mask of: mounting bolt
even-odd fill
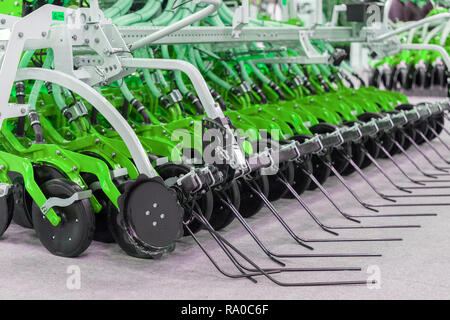
[[[100,141],[100,139],[98,138],[97,139],[96,137],[95,142],[97,145]]]
[[[18,35],[19,38],[23,38],[24,35],[23,32],[19,32]]]
[[[4,170],[5,169],[5,165],[1,164],[3,165],[0,165],[0,170]]]
[[[147,216],[151,215],[150,214],[150,211],[146,211],[145,214]]]
[[[25,108],[21,108],[21,110],[20,110],[22,114],[25,114],[26,113],[26,109]]]
[[[61,153],[61,151],[57,150],[56,151],[56,155],[60,155]]]
[[[157,226],[157,222],[155,220],[153,223],[154,228],[155,227]]]
[[[112,157],[116,157],[116,153],[114,151],[111,155]]]
[[[158,203],[153,203],[153,208],[157,208],[158,207]],[[1,166],[0,168],[1,170]]]
[[[44,36],[44,39],[47,35],[47,34],[44,30],[41,34],[43,38]]]
[[[6,22],[6,18],[5,20],[4,18],[0,20],[1,25],[2,24],[5,24]]]
[[[73,166],[72,170],[75,171],[77,171],[79,169],[75,166]]]
[[[161,214],[160,217],[162,219],[166,218],[165,217],[165,214]]]

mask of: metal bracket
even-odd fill
[[[11,118],[15,118],[27,115],[29,112],[29,107],[31,107],[27,104],[23,104],[9,103],[7,108],[2,108],[2,109],[0,113],[0,127],[2,126],[3,120]]]
[[[86,107],[82,101],[78,100],[75,104],[71,106],[66,108],[62,111],[64,116],[68,119],[69,123],[79,118],[87,115],[88,111]]]
[[[0,183],[0,198],[3,197],[7,196],[8,195],[10,190],[12,186],[12,185],[5,183]]]
[[[249,5],[248,0],[242,0],[242,5],[240,6],[235,10],[232,22],[232,37],[235,38],[239,38],[243,27],[249,23]]]
[[[44,215],[46,215],[52,208],[57,207],[67,207],[78,201],[91,198],[92,194],[92,190],[88,190],[86,191],[82,191],[75,193],[70,197],[65,199],[54,197],[49,198],[46,202],[42,205],[41,210]]]
[[[117,169],[110,171],[112,179],[122,177],[128,175],[128,172],[127,168],[119,168],[121,169]]]

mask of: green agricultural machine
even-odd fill
[[[234,11],[219,0],[152,0],[92,1],[3,1],[0,5],[1,46],[0,96],[4,101],[0,116],[0,236],[4,234],[12,221],[24,228],[34,229],[43,246],[54,255],[73,258],[85,253],[93,240],[118,244],[125,253],[136,258],[156,259],[176,249],[176,242],[184,236],[191,236],[219,272],[230,278],[246,278],[254,282],[261,275],[281,286],[305,286],[367,284],[367,280],[324,282],[282,282],[273,276],[285,272],[361,271],[352,267],[287,268],[284,260],[336,257],[378,257],[370,253],[311,253],[302,251],[282,253],[269,248],[247,220],[266,208],[287,235],[304,250],[312,250],[314,243],[383,242],[403,240],[399,238],[341,237],[338,230],[391,229],[421,228],[416,224],[365,224],[363,218],[408,217],[428,217],[429,213],[398,213],[394,215],[378,212],[385,207],[409,207],[409,203],[398,203],[396,198],[428,197],[414,191],[430,187],[449,169],[431,160],[421,145],[429,146],[447,163],[446,159],[434,145],[438,143],[449,149],[439,135],[444,131],[449,102],[410,104],[406,96],[393,90],[399,80],[382,90],[373,85],[390,78],[385,74],[372,77],[370,82],[350,68],[345,51],[335,43],[363,42],[379,55],[399,52],[399,56],[380,61],[378,65],[397,65],[400,58],[412,65],[427,60],[436,70],[432,77],[441,78],[449,61],[445,46],[434,39],[440,31],[447,35],[448,13],[440,12],[409,25],[367,24],[366,17],[349,14],[367,3],[345,4],[351,26],[317,25],[313,28],[304,27],[300,18],[277,21],[264,17],[250,18],[248,1],[239,2]],[[298,234],[273,204],[283,197],[297,202],[328,238],[307,238]],[[223,231],[235,220],[254,240],[258,250],[277,267],[261,267],[225,237]],[[329,201],[346,223],[341,225],[326,225],[302,198],[303,191],[316,189]],[[334,199],[324,184],[334,176],[366,213],[357,216],[349,214]],[[206,231],[238,272],[233,275],[219,265],[195,234]],[[369,204],[345,180],[350,174],[359,175],[384,204]],[[401,43],[401,35],[444,20],[447,24],[432,30],[427,37],[432,46],[421,45],[422,38],[414,37],[414,43]],[[373,164],[398,194],[383,193],[362,170]],[[380,157],[389,160],[411,185],[401,185],[384,170]],[[408,172],[393,158],[396,153],[406,157],[427,181]],[[428,159],[431,169],[420,168],[409,153],[411,147]],[[409,76],[394,70],[400,80]],[[408,48],[418,51],[417,56],[409,55]]]

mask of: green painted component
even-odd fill
[[[64,21],[65,19],[65,13],[63,12],[53,11],[52,14],[52,20],[55,21]]]
[[[23,13],[23,1],[11,0],[4,0],[0,1],[0,13],[3,14],[10,15],[18,17],[22,17]]]

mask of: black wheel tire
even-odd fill
[[[405,136],[398,128],[392,130],[394,139],[395,139],[398,144],[404,149],[405,149],[405,145],[406,141],[407,140]],[[394,144],[391,150],[391,154],[393,155],[401,153],[400,149]],[[398,111],[390,111],[386,112],[389,114],[393,114],[394,115],[398,113]]]
[[[363,145],[364,145],[363,141],[358,141],[360,142],[352,142],[351,146],[352,154],[352,159],[360,169],[366,157],[362,149]],[[350,165],[344,170],[343,175],[345,176],[349,175],[356,171],[356,169],[352,166]],[[345,122],[344,125],[349,127],[353,126],[357,122],[351,121],[353,122]]]
[[[436,118],[432,117],[430,117],[427,122],[428,122],[428,126],[431,128],[435,131],[436,131],[438,126]],[[428,128],[426,136],[429,141],[430,139],[430,141],[436,138],[435,134]]]
[[[12,194],[8,194],[8,195],[0,197],[0,238],[2,237],[8,228],[12,220],[13,215],[14,211],[14,200]]]
[[[95,219],[96,224],[95,225],[94,241],[105,243],[114,243],[115,240],[108,226],[108,211],[111,207],[110,205],[110,201],[103,191],[100,189],[94,191],[93,194],[102,207],[101,211],[95,214],[96,218]],[[89,173],[83,173],[82,177],[87,186],[89,186],[93,183],[97,182],[98,178],[94,175]]]
[[[323,163],[317,155],[312,155],[306,163],[308,171],[313,173],[314,177],[317,179],[320,184],[324,184],[328,178],[331,174],[331,170]],[[304,186],[306,190],[314,190],[318,187],[313,183],[312,184],[310,180],[301,170],[295,172],[298,174],[298,178],[295,178],[294,188],[298,188],[301,190]],[[307,140],[313,138],[309,135],[302,134],[291,137],[292,139],[297,141],[301,144]],[[331,157],[328,153],[326,156],[329,161],[331,161]],[[297,181],[301,181],[300,185],[297,185]],[[303,182],[303,178],[307,180],[306,182]],[[302,187],[301,184],[306,184]]]
[[[362,149],[361,143],[352,142],[351,145],[352,155],[352,159],[358,167],[362,167],[361,166],[365,158],[365,155]],[[347,176],[355,172],[356,170],[352,165],[348,165],[347,167],[342,173],[343,176]]]
[[[119,212],[117,208],[109,201],[107,209],[107,222],[109,230],[115,241],[124,252],[128,255],[135,258],[144,259],[152,259],[157,258],[154,254],[148,253],[141,250],[131,243],[126,233],[119,223],[118,218]]]
[[[13,172],[9,173],[13,186],[12,192],[13,198],[14,203],[13,222],[22,227],[28,229],[32,229],[33,227],[32,216],[31,211],[33,200],[25,189],[23,177],[20,175]]]
[[[312,182],[308,175],[305,174],[302,169],[304,169],[309,172],[313,172],[313,166],[310,155],[306,158],[301,161],[296,161],[293,163],[294,167],[294,179],[293,186],[296,192],[300,195],[305,192],[312,183]],[[292,199],[295,197],[289,192],[283,197]]]
[[[225,228],[232,223],[235,218],[234,213],[223,205],[218,196],[215,192],[213,192],[214,204],[214,208],[213,213],[209,221],[212,227],[217,231],[221,230]],[[225,192],[228,196],[236,209],[240,210],[241,201],[240,194],[240,190],[238,185],[234,180],[228,187]]]
[[[379,157],[381,151],[377,144],[376,143],[376,139],[372,137],[365,137],[362,142],[368,153],[375,159]],[[367,157],[365,157],[363,161],[359,167],[362,169],[366,168],[372,164],[371,160]]]
[[[33,225],[38,237],[45,248],[54,255],[72,258],[81,255],[89,246],[93,239],[95,228],[95,216],[89,199],[84,199],[64,208],[54,208],[55,212],[62,217],[61,223],[56,227],[52,226],[43,214],[35,202],[32,209]],[[46,182],[40,187],[47,198],[54,197],[67,198],[82,190],[78,185],[69,180],[63,179],[54,179]]]
[[[280,182],[277,175],[268,175],[269,189],[269,193],[268,198],[271,202],[279,200],[285,196],[290,193],[286,186]],[[293,162],[286,162],[284,163],[280,163],[280,170],[286,179],[289,184],[293,185],[295,181],[295,170]]]
[[[155,168],[163,180],[165,180],[187,174],[192,170],[188,166],[171,163],[167,163]],[[214,206],[213,201],[214,203],[212,192],[208,191],[199,198],[195,200],[196,204],[199,207],[202,214],[208,221],[212,214]],[[193,233],[197,233],[203,228],[203,224],[196,219],[191,219],[190,223],[188,224],[189,228]],[[184,232],[184,236],[191,235],[183,226]],[[186,215],[185,214],[185,220],[191,218]]]
[[[250,189],[247,184],[242,178],[237,181],[239,187],[240,193],[240,206],[239,211],[244,218],[248,218],[253,216],[261,210],[265,204],[263,200]],[[263,175],[257,175],[254,180],[258,185],[261,191],[267,198],[269,194],[269,180],[267,176]]]
[[[404,133],[411,137],[415,142],[417,134],[413,126],[411,125],[407,125],[403,127],[403,129]],[[408,150],[412,145],[411,141],[405,137],[404,138],[404,143],[403,148],[406,150]],[[404,135],[403,132],[402,134]]]
[[[445,121],[445,118],[443,114],[441,114],[434,117],[433,118],[433,119],[436,123],[436,129],[435,129],[437,133],[438,134],[440,135],[443,130],[443,127],[440,125],[444,125]]]
[[[314,176],[318,181],[319,183],[323,185],[331,175],[331,171],[329,167],[325,165],[318,155],[313,155],[311,159],[312,167],[313,171],[312,171]],[[314,183],[310,183],[310,184],[307,190],[311,191],[317,189],[317,187]],[[327,155],[322,156],[326,158],[327,162],[331,162],[332,161],[331,156],[330,154],[325,154]]]
[[[102,210],[96,214],[96,224],[94,236],[94,241],[105,243],[114,243],[115,240],[108,226],[108,211],[111,207],[111,203],[109,199],[104,192],[100,189],[93,192],[93,194],[96,198],[98,202],[102,205]],[[82,177],[84,181],[88,187],[93,183],[98,182],[98,178],[94,174],[88,173],[81,173]],[[106,164],[111,171],[113,169],[105,159],[96,153],[87,151],[88,152],[83,152],[83,154],[94,158],[102,161]]]

